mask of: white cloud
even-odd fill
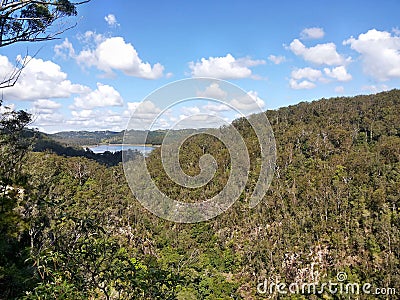
[[[320,39],[324,37],[325,33],[323,29],[318,27],[313,27],[309,28],[306,28],[301,32],[300,37],[303,39]]]
[[[34,113],[41,113],[48,114],[55,113],[53,112],[61,107],[61,104],[57,102],[51,100],[45,99],[38,99],[40,100],[36,100],[33,104],[33,109]]]
[[[222,115],[225,111],[232,109],[224,104],[224,106],[214,105],[209,103],[205,105],[192,105],[187,103],[169,108],[163,111],[150,101],[146,101],[144,102],[127,102],[128,109],[124,113],[124,117],[129,118],[130,119],[128,128],[133,129],[140,129],[147,128],[151,125],[153,129],[158,128],[176,128],[193,128],[212,127],[219,126],[226,122],[227,118]]]
[[[102,116],[99,120],[100,122],[104,122],[104,123],[108,124],[108,126],[116,128],[119,126],[121,126],[122,120],[122,119],[121,115],[117,114],[112,114],[110,115]]]
[[[232,109],[232,108],[225,104],[214,104],[210,102],[203,106],[203,110],[213,112],[211,113],[219,112],[228,111]]]
[[[261,108],[264,107],[265,103],[259,96],[258,98],[258,93],[254,91],[249,91],[245,96],[234,99],[230,101],[230,104],[240,111],[253,111]]]
[[[34,116],[34,120],[32,124],[33,127],[37,127],[40,131],[51,132],[57,131],[58,130],[54,130],[55,126],[62,124],[65,120],[65,118],[62,114],[58,112],[46,113],[41,113],[37,114],[33,111]]]
[[[127,103],[128,111],[129,113],[133,113],[137,108],[140,104],[142,102],[129,102]]]
[[[341,66],[330,69],[328,68],[324,68],[324,71],[326,75],[339,81],[348,81],[352,79],[352,78],[351,74],[347,73],[345,66]]]
[[[316,87],[315,82],[330,82],[323,75],[323,74],[320,70],[311,68],[307,66],[306,68],[296,69],[291,72],[291,77],[289,81],[289,86],[293,89],[311,89]],[[324,72],[327,76],[337,80],[338,81],[348,81],[352,79],[352,77],[346,70],[345,66],[341,66],[330,69],[331,68],[324,68]]]
[[[304,60],[311,62],[318,65],[327,65],[331,66],[336,65],[342,65],[347,62],[351,60],[351,58],[346,59],[336,51],[336,45],[333,43],[318,44],[318,45],[308,48],[299,40],[295,39],[290,44],[289,48],[295,55],[303,57]]]
[[[141,102],[127,102],[128,109],[123,112],[124,117],[129,120],[128,129],[142,129],[149,128],[153,124],[153,128],[160,125],[160,121],[159,114],[163,111],[158,107],[150,100],[148,100]],[[165,115],[169,113],[164,112]],[[164,128],[166,124],[163,124]]]
[[[269,55],[268,57],[268,61],[269,60],[275,64],[278,65],[286,61],[286,60],[285,56],[281,56]]]
[[[155,122],[153,127],[156,128],[167,129],[171,129],[172,124],[171,123],[172,120],[170,118],[169,120],[164,118],[158,118],[156,122]]]
[[[293,89],[312,89],[316,87],[316,85],[314,83],[307,80],[304,80],[300,82],[295,81],[297,80],[291,79],[290,78],[289,83],[290,87]]]
[[[370,85],[362,86],[361,90],[363,91],[367,91],[372,93],[376,93],[390,89],[389,88],[387,85],[383,84],[380,85]]]
[[[40,99],[34,102],[34,107],[38,108],[51,109],[57,109],[61,107],[61,104],[57,102],[51,100],[45,99]]]
[[[15,68],[11,63],[8,58],[8,57],[0,55],[0,80],[1,82],[6,81],[9,79],[15,69]],[[17,58],[18,60],[18,57]]]
[[[321,79],[322,77],[323,76],[321,71],[319,70],[308,67],[305,68],[297,69],[291,72],[291,77],[296,80],[305,79],[307,79],[311,81],[316,81]]]
[[[0,115],[3,114],[11,112],[15,110],[15,104],[11,103],[10,103],[6,105],[4,105],[4,102],[0,107]]]
[[[114,27],[119,26],[119,25],[115,16],[116,15],[110,14],[109,14],[103,18],[105,19],[105,20],[110,27]]]
[[[361,54],[364,72],[376,79],[382,81],[400,77],[400,36],[394,36],[390,33],[385,31],[380,31],[373,29],[365,33],[359,35],[358,38],[351,37],[351,38],[343,42],[344,45],[350,45],[351,48]]]
[[[74,94],[78,94],[87,92],[91,89],[87,87],[79,84],[74,84],[69,80],[67,80],[67,74],[61,71],[61,67],[53,62],[35,58],[28,57],[29,62],[24,69],[15,85],[4,90],[4,97],[17,100],[29,100],[31,101],[46,98],[67,98]],[[0,56],[0,78],[3,78],[9,74],[13,67],[6,56]]]
[[[205,113],[201,114],[183,114],[179,115],[179,121],[174,124],[174,129],[193,128],[213,128],[221,126],[228,123],[228,119],[223,117],[216,114]]]
[[[85,109],[81,110],[75,110],[71,111],[72,118],[64,121],[65,131],[66,128],[75,130],[79,129],[80,130],[84,129],[87,130],[114,130],[119,131],[124,129],[124,120],[120,113],[110,110],[98,109],[96,110]]]
[[[99,44],[104,41],[106,40],[106,38],[103,34],[99,34],[93,31],[86,31],[86,32],[82,34],[78,34],[77,37],[79,41],[85,44],[89,44],[90,45],[92,43]]]
[[[154,120],[161,111],[161,109],[156,106],[152,101],[146,100],[148,101],[140,102],[129,102],[127,103],[128,109],[124,114],[130,117],[133,113],[135,117],[135,119],[140,120],[150,121]]]
[[[311,89],[316,87],[316,84],[313,82],[320,81],[324,81],[323,75],[321,71],[319,70],[308,67],[304,68],[298,69],[292,71],[291,74],[291,78],[289,81],[289,86],[293,89]]]
[[[122,37],[112,37],[104,40],[97,44],[95,49],[89,49],[83,50],[75,57],[78,62],[79,63],[88,67],[92,67],[93,66],[100,70],[105,72],[107,76],[113,75],[115,70],[122,71],[125,75],[148,79],[156,79],[163,76],[164,67],[159,63],[157,63],[152,66],[150,63],[142,61],[134,47],[130,43],[126,43]]]
[[[189,107],[185,106],[181,108],[181,110],[183,114],[191,116],[191,115],[195,115],[200,114],[200,108],[196,106],[191,106]]]
[[[97,89],[86,94],[75,98],[74,101],[73,109],[76,108],[90,109],[95,107],[118,106],[123,106],[123,100],[118,91],[116,91],[113,87],[108,85],[104,85],[100,83],[97,83]]]
[[[89,49],[87,49],[79,52],[79,54],[74,57],[76,60],[80,65],[93,66],[97,66],[97,68],[100,68],[96,65],[98,64],[98,60],[95,55],[93,51]],[[113,73],[110,71],[109,69],[109,73]]]
[[[344,92],[344,87],[342,86],[336,86],[334,91],[339,94],[345,93]]]
[[[195,63],[193,61],[189,63],[189,67],[191,71],[192,76],[197,77],[211,77],[225,79],[233,79],[250,77],[252,76],[252,72],[250,68],[258,65],[265,64],[265,60],[253,60],[249,58],[241,58],[237,59],[230,54],[228,54],[224,57],[215,57],[203,58],[199,61]]]
[[[215,99],[220,100],[224,99],[227,95],[227,92],[223,90],[220,88],[218,83],[212,83],[203,91],[201,91],[197,92],[197,96],[202,97]]]
[[[72,110],[71,113],[74,118],[74,120],[85,120],[92,117],[95,117],[95,115],[92,109],[83,109],[78,111],[76,110]]]
[[[57,102],[47,99],[40,99],[33,102],[33,107],[28,111],[33,114],[33,119],[32,126],[40,128],[39,130],[49,131],[48,128],[53,128],[55,124],[59,124],[64,121],[64,117],[59,111],[61,104]]]
[[[67,37],[62,43],[54,46],[55,55],[61,57],[65,59],[68,57],[74,57],[75,55],[75,51],[71,42],[70,43]],[[65,53],[66,51],[67,53],[67,54]]]

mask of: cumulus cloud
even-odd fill
[[[71,113],[74,118],[74,120],[84,120],[95,117],[95,114],[93,110],[91,109],[84,109],[80,110],[72,110]]]
[[[300,35],[301,39],[320,39],[324,37],[325,33],[323,29],[318,27],[313,27],[309,28],[306,28],[302,31]]]
[[[249,91],[245,96],[234,99],[230,101],[230,104],[240,111],[252,111],[256,110],[265,106],[265,102],[259,97],[257,92],[253,91]]]
[[[289,86],[293,89],[311,89],[316,87],[315,82],[323,82],[325,83],[330,81],[323,75],[321,70],[311,68],[306,66],[306,68],[302,68],[291,71],[291,77],[289,81]],[[348,81],[352,79],[352,77],[347,71],[345,66],[339,66],[331,69],[329,68],[324,68],[324,73],[329,77],[334,79],[338,81]]]
[[[6,81],[8,80],[15,70],[15,68],[13,64],[12,65],[8,58],[8,57],[0,55],[0,80],[1,82]],[[20,56],[16,58],[19,59],[20,57]]]
[[[322,77],[323,76],[321,71],[319,70],[308,67],[304,68],[298,69],[292,71],[291,74],[291,78],[296,79],[294,80],[307,79],[311,81],[316,81],[321,79]]]
[[[211,113],[215,113],[219,112],[228,111],[232,109],[232,108],[225,104],[221,103],[222,104],[210,103],[210,102],[205,105],[204,105],[202,109],[205,111],[210,111]]]
[[[289,86],[293,89],[311,89],[316,87],[316,84],[313,82],[320,81],[324,81],[323,75],[321,71],[319,70],[308,67],[304,68],[298,69],[292,71],[291,74],[291,78],[289,81]]]
[[[29,111],[33,116],[33,121],[32,125],[42,130],[47,132],[54,128],[55,124],[59,124],[64,121],[64,116],[59,112],[59,108],[61,108],[61,104],[52,100],[46,99],[40,99],[33,102],[33,106]]]
[[[269,55],[268,57],[268,61],[269,60],[275,64],[278,65],[286,61],[286,60],[285,56],[281,56]]]
[[[379,84],[381,85],[366,85],[361,88],[363,91],[367,91],[373,93],[377,93],[379,92],[388,90],[389,88],[388,86],[384,84]]]
[[[87,109],[80,110],[75,110],[71,111],[72,118],[65,120],[64,124],[65,128],[74,129],[74,130],[79,129],[85,128],[87,130],[114,130],[118,131],[124,129],[124,120],[123,116],[119,113],[108,109],[93,109],[95,110]]]
[[[74,101],[73,109],[76,108],[89,109],[97,107],[116,106],[123,106],[123,100],[118,91],[117,91],[111,86],[97,83],[97,89],[86,94],[75,98]]]
[[[217,115],[209,114],[187,115],[183,114],[179,116],[179,122],[178,122],[174,124],[174,129],[195,128],[215,128],[223,125],[227,125],[228,123],[228,119]]]
[[[324,71],[326,75],[339,81],[348,81],[352,79],[352,78],[351,74],[348,73],[345,66],[339,66],[331,69],[327,68],[324,68]]]
[[[62,43],[54,46],[54,49],[55,55],[61,57],[65,59],[68,57],[74,57],[75,55],[75,51],[71,42],[70,42],[67,37]]]
[[[178,113],[178,118],[170,117],[170,121],[176,120],[173,123],[173,129],[194,128],[207,128],[218,127],[224,124],[227,124],[227,119],[220,115],[218,111],[205,111],[204,107],[192,106],[184,106],[180,108],[181,109],[175,112]]]
[[[33,104],[33,109],[34,113],[39,113],[50,114],[55,113],[53,112],[61,107],[61,104],[57,102],[47,99],[38,99],[40,100],[36,100]]]
[[[390,33],[385,31],[379,31],[375,29],[372,29],[367,32],[359,35],[358,38],[351,37],[351,38],[343,42],[344,45],[349,45],[354,50],[360,53],[363,65],[364,72],[367,74],[380,81],[388,80],[392,78],[396,78],[400,77],[400,36],[394,36]]]
[[[299,82],[294,79],[290,79],[289,82],[289,86],[293,89],[312,89],[316,87],[316,84],[307,80],[304,80]]]
[[[97,33],[93,31],[87,31],[82,34],[78,34],[77,37],[80,42],[89,45],[93,43],[98,44],[106,40],[108,38],[102,34]]]
[[[149,128],[152,124],[153,128],[160,126],[160,122],[163,124],[162,128],[166,126],[165,119],[159,118],[159,115],[162,111],[155,103],[149,100],[141,102],[127,102],[127,110],[124,111],[123,114],[124,117],[129,120],[129,129],[140,129]],[[164,114],[168,115],[168,112],[164,111],[163,116]],[[163,123],[163,119],[165,122]]]
[[[152,101],[146,100],[148,101],[140,102],[129,102],[127,103],[128,109],[125,113],[125,115],[131,116],[133,113],[136,119],[144,121],[150,121],[154,120],[161,111],[161,109],[156,106]]]
[[[202,97],[216,99],[223,99],[227,96],[227,92],[221,89],[218,83],[212,83],[203,91],[201,91],[197,92],[197,96]]]
[[[289,48],[295,55],[303,57],[303,59],[309,62],[319,65],[326,65],[330,66],[337,65],[342,65],[351,60],[351,58],[346,59],[336,51],[336,44],[332,43],[319,44],[315,46],[307,48],[299,39],[294,39],[289,46]]]
[[[129,43],[126,43],[122,37],[118,37],[104,38],[94,36],[99,42],[94,49],[86,49],[81,51],[74,57],[79,64],[89,67],[95,67],[100,70],[105,72],[108,77],[114,75],[114,71],[120,71],[129,76],[137,77],[147,79],[156,79],[163,76],[164,67],[159,63],[152,65],[150,63],[142,61],[133,45]],[[87,38],[93,38],[94,33],[90,33]]]
[[[110,27],[114,27],[119,26],[119,25],[115,16],[115,15],[112,14],[108,14],[108,15],[104,17],[104,19]]]
[[[196,115],[201,113],[200,108],[196,106],[185,106],[181,108],[182,113],[186,115]]]
[[[336,86],[334,91],[339,94],[345,93],[344,92],[344,87],[342,86]]]
[[[250,68],[258,65],[265,64],[265,60],[253,60],[246,57],[237,59],[230,54],[225,55],[227,56],[221,57],[209,57],[208,59],[204,58],[197,62],[190,62],[189,67],[191,71],[192,76],[197,77],[211,77],[225,79],[234,79],[250,77],[252,76],[252,71]]]
[[[79,94],[87,92],[91,89],[87,87],[79,84],[74,84],[69,80],[67,78],[67,74],[61,71],[61,67],[53,62],[35,58],[28,57],[29,62],[24,69],[15,85],[4,90],[4,96],[9,99],[20,100],[28,100],[33,101],[38,99],[59,98],[67,98],[74,94]],[[8,60],[8,58],[0,55],[0,78],[5,78],[10,72],[10,68],[14,68]]]
[[[34,122],[33,120],[32,126],[33,126],[39,129],[40,131],[51,132],[59,131],[61,129],[56,127],[65,122],[65,118],[61,113],[57,112],[50,113],[46,114],[47,113],[42,113],[36,114],[33,110],[32,112],[34,115]]]

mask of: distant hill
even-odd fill
[[[119,144],[123,143],[124,131],[117,132],[113,131],[96,131],[92,132],[88,131],[65,131],[47,135],[56,141],[57,141],[67,145],[83,146],[103,144]],[[132,143],[141,143],[146,138],[146,144],[161,145],[164,137],[169,130],[156,130],[152,131],[138,130],[132,130],[132,135],[138,140],[131,140]],[[187,134],[203,132],[206,129],[182,129],[180,130],[172,130],[172,139],[175,135],[177,137],[183,134]]]
[[[92,132],[88,131],[67,131],[63,132],[60,132],[53,134],[48,135],[56,141],[61,142],[68,145],[78,145],[82,146],[87,145],[96,145],[102,143],[107,143],[110,141],[117,141],[122,140],[123,132],[107,131],[96,131]]]
[[[34,137],[33,152],[44,152],[46,151],[54,153],[58,155],[69,157],[85,157],[91,159],[108,166],[112,166],[116,165],[122,161],[122,151],[118,151],[113,153],[107,151],[103,153],[95,153],[85,146],[104,144],[119,144],[123,143],[123,139],[124,131],[119,132],[109,131],[96,131],[92,132],[88,131],[72,131],[60,132],[53,134],[48,134],[30,130],[26,130],[26,137]],[[164,137],[168,131],[166,130],[157,130],[155,131],[134,131],[134,136],[137,137],[137,143],[141,143],[145,138],[146,133],[147,135],[147,144],[158,145],[162,143]],[[172,131],[172,138],[180,136],[182,134],[188,134],[204,131],[204,129],[184,129],[180,130]]]
[[[44,133],[31,130],[26,130],[25,135],[34,139],[33,150],[35,152],[49,152],[54,153],[61,156],[70,157],[83,157],[91,159],[97,161],[97,162],[107,166],[114,166],[122,161],[122,151],[118,151],[114,153],[107,151],[103,153],[95,153],[86,147],[86,149],[76,143],[68,143],[63,141],[63,139],[57,139],[59,140],[53,138],[54,135]]]

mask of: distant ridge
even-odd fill
[[[124,131],[117,132],[117,131],[107,131],[68,131],[49,134],[51,138],[66,145],[83,146],[103,144],[119,144],[123,143]],[[161,144],[165,135],[169,130],[156,130],[152,131],[140,130],[131,130],[136,133],[133,135],[137,136],[137,143],[141,143],[146,137],[146,144],[159,145]],[[201,128],[199,129],[188,129],[172,130],[172,137],[175,133],[178,136],[183,133],[197,133],[202,132],[206,129]]]

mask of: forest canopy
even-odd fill
[[[377,94],[334,98],[308,102],[266,112],[274,131],[277,144],[277,164],[272,185],[261,203],[253,209],[248,209],[245,193],[251,191],[258,173],[259,153],[256,137],[245,119],[237,119],[232,123],[244,138],[250,154],[251,166],[247,189],[239,200],[225,213],[209,221],[196,224],[178,224],[160,219],[145,210],[134,198],[126,182],[121,164],[109,167],[84,157],[64,157],[48,152],[31,152],[29,146],[31,142],[20,132],[30,119],[18,114],[3,118],[0,124],[1,157],[0,174],[0,299],[14,299],[266,299],[257,290],[257,284],[265,280],[292,283],[337,281],[337,273],[346,272],[348,282],[370,283],[374,287],[391,287],[400,292],[400,223],[399,206],[400,174],[400,90],[394,90]],[[199,173],[198,158],[203,152],[213,154],[219,165],[216,175],[205,189],[187,189],[172,184],[162,167],[159,148],[146,158],[155,182],[167,194],[182,201],[193,201],[219,193],[229,175],[229,155],[220,142],[198,135],[185,142],[180,154],[182,167],[189,174]],[[280,295],[279,299],[308,299],[311,295]],[[362,295],[366,299],[388,299],[385,295]],[[332,298],[327,290],[319,297]]]

